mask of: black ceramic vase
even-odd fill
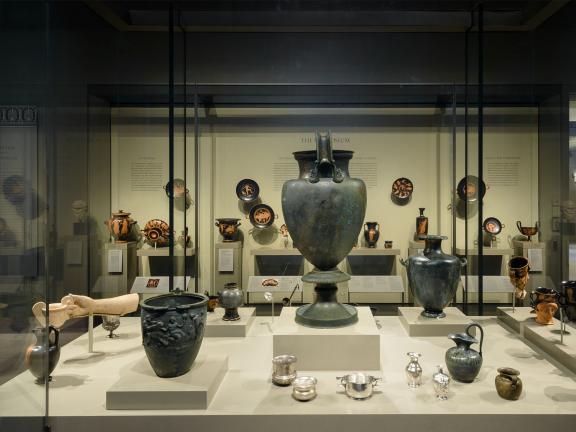
[[[48,381],[51,381],[50,373],[54,370],[59,360],[60,353],[59,340],[59,332],[54,326],[50,325],[48,329],[40,327],[33,329],[36,339],[36,344],[28,347],[25,354],[25,364],[29,370],[36,379],[36,384],[44,384],[46,381],[46,376],[48,376]]]
[[[466,259],[461,260],[454,256],[443,253],[440,243],[447,237],[428,235],[425,239],[425,247],[422,256],[411,256],[406,261],[400,260],[406,268],[410,289],[417,302],[424,308],[422,315],[431,318],[442,318],[446,316],[443,310],[454,298],[459,282],[462,266],[466,265]]]
[[[371,248],[375,248],[380,235],[379,229],[380,227],[378,222],[366,222],[364,226],[364,236],[366,243],[367,247]]]
[[[482,347],[484,336],[483,328],[478,323],[471,323],[466,328],[465,333],[450,334],[447,336],[456,343],[456,346],[448,349],[445,355],[445,361],[450,374],[455,380],[466,383],[470,383],[474,381],[479,372],[482,365]],[[480,339],[479,352],[471,348],[471,345],[479,341],[470,334],[470,327],[477,327],[480,331],[481,335]]]
[[[313,271],[303,276],[302,281],[315,284],[315,302],[301,307],[296,311],[296,322],[311,327],[335,327],[348,325],[358,321],[357,312],[354,307],[338,303],[336,295],[337,291],[337,283],[349,280],[350,276],[337,269],[337,265],[346,257],[356,242],[362,228],[366,206],[366,187],[362,180],[349,178],[348,165],[353,155],[352,151],[332,150],[330,134],[326,133],[317,134],[317,151],[307,151],[295,152],[294,156],[298,163],[300,174],[298,179],[286,181],[282,191],[282,206],[285,221],[295,246],[309,262],[315,266]]]
[[[202,343],[206,323],[208,298],[202,294],[182,292],[177,292],[146,299],[141,302],[141,320],[143,343],[147,357],[156,375],[163,378],[176,377],[187,373],[195,360]]]
[[[218,292],[219,304],[225,309],[225,313],[222,319],[225,321],[233,321],[240,320],[240,316],[238,312],[238,307],[242,306],[243,302],[243,294],[242,289],[238,288],[237,283],[233,282],[229,283],[226,283],[222,292]]]

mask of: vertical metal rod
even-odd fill
[[[468,151],[469,113],[469,47],[470,29],[474,22],[474,14],[472,11],[471,16],[471,25],[467,29],[465,33],[465,39],[464,90],[464,177],[467,178],[468,174],[468,165],[469,153]],[[468,201],[464,201],[464,215],[465,219],[464,234],[464,249],[467,259],[469,259],[468,254],[468,214]],[[465,286],[463,290],[463,310],[464,314],[468,315],[468,289],[469,267],[466,265],[465,272]],[[454,183],[455,189],[457,186],[456,181]],[[457,210],[453,208],[453,213]]]
[[[457,111],[457,87],[454,83],[452,91],[452,168],[451,185],[454,185],[456,180],[457,147],[457,117],[456,119]],[[456,227],[456,221],[454,205],[455,204],[453,194],[451,198],[452,202],[452,253],[456,252],[455,251],[456,245],[456,236],[457,232]]]
[[[455,83],[452,88],[452,111],[451,109],[452,117],[452,162],[451,185],[455,185],[456,175],[457,146],[457,117],[456,119],[457,111],[457,87]],[[452,245],[451,250],[452,254],[455,254],[456,244],[456,239],[457,231],[456,229],[455,202],[453,193],[451,197],[452,213]],[[456,303],[457,297],[457,292],[451,302]]]
[[[195,213],[195,238],[194,242],[195,252],[194,264],[195,292],[199,292],[199,243],[198,245],[199,237],[198,227],[199,217],[199,209],[200,165],[199,154],[200,156],[199,141],[200,128],[199,125],[199,99],[197,82],[195,83],[194,92],[194,141],[195,179],[195,205],[194,209]]]
[[[169,180],[171,187],[169,195],[169,259],[170,263],[169,282],[169,291],[173,291],[174,287],[174,272],[176,267],[174,257],[174,236],[173,232],[174,222],[174,148],[174,71],[175,67],[174,48],[174,4],[170,1],[169,8],[169,89],[168,124],[169,128],[168,132],[169,138]]]
[[[50,63],[51,57],[51,37],[50,28],[51,2],[45,2],[44,10],[45,38],[44,42],[45,51],[44,64],[45,75],[44,79],[45,89],[42,89],[44,110],[45,115],[43,121],[37,125],[37,129],[42,124],[44,125],[44,148],[42,156],[42,172],[45,184],[43,188],[46,194],[46,202],[49,207],[56,207],[50,205],[53,191],[50,182],[52,177],[50,174],[50,164],[48,158],[53,152],[47,150],[50,144],[49,135],[50,128],[49,123],[49,109],[48,102],[54,99],[47,94],[51,87],[51,67]],[[52,208],[48,208],[45,215],[39,223],[44,223],[44,231],[49,234],[43,238],[44,253],[44,274],[43,295],[46,305],[50,304],[49,292],[51,291],[51,259],[50,261],[52,231],[51,222]],[[49,376],[49,363],[48,359],[49,347],[49,331],[50,316],[49,307],[46,307],[46,322],[44,327],[46,336],[42,341],[44,345],[45,354],[43,358],[44,374],[45,378]],[[44,395],[45,409],[43,421],[43,426],[45,430],[50,430],[49,379],[45,379]],[[37,158],[37,172],[40,172],[40,158]],[[36,178],[40,178],[39,174]]]
[[[479,182],[483,182],[483,154],[484,102],[484,14],[483,5],[481,2],[478,7],[478,131],[478,174]],[[483,252],[483,243],[482,239],[483,233],[482,227],[483,219],[483,197],[481,191],[480,184],[477,189],[478,197],[478,214],[477,227],[478,249],[478,313],[481,317],[484,313],[483,294],[483,275],[484,271]]]
[[[179,27],[182,34],[182,64],[183,82],[182,86],[183,90],[183,140],[184,182],[187,191],[188,190],[187,169],[188,165],[187,158],[187,70],[186,51],[187,47],[186,42],[186,32],[181,20],[181,11],[179,11]],[[187,212],[184,210],[184,230],[183,234],[184,238],[183,277],[184,290],[188,291],[187,277],[188,273],[187,261],[187,241],[186,243],[188,225]],[[197,205],[196,200],[193,205]],[[186,200],[186,196],[185,194],[184,200]]]

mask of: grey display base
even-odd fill
[[[560,320],[554,319],[554,325],[541,325],[535,322],[535,314],[531,313],[532,308],[528,307],[517,307],[513,313],[511,307],[501,307],[497,308],[497,318],[516,331],[528,341],[532,343],[560,363],[576,374],[576,330],[571,327],[567,327],[568,333],[564,333],[563,342],[561,344],[560,325]]]
[[[358,370],[380,370],[380,334],[369,307],[358,307],[358,323],[345,327],[320,329],[301,326],[295,322],[296,307],[285,307],[274,324],[273,345],[273,355],[292,354],[298,358],[298,370],[324,370],[351,371]]]
[[[245,337],[252,325],[254,318],[256,309],[252,307],[242,307],[238,309],[240,320],[234,321],[223,321],[222,318],[225,312],[224,308],[218,307],[213,313],[208,313],[205,331],[205,337]]]
[[[441,318],[427,318],[421,315],[423,308],[419,307],[399,307],[398,310],[400,320],[409,336],[418,337],[445,336],[451,333],[463,332],[466,326],[472,322],[472,320],[455,307],[448,307],[443,310],[447,317]],[[474,333],[474,328],[472,328],[470,333]]]
[[[176,410],[207,409],[218,389],[228,369],[228,356],[209,355],[209,356],[199,356],[188,373],[182,376],[174,378],[160,378],[155,375],[146,357],[141,359],[123,373],[120,379],[106,391],[106,409],[113,410]]]

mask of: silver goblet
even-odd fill
[[[120,320],[119,316],[113,315],[104,315],[103,318],[102,326],[105,330],[110,332],[108,336],[106,337],[111,338],[116,338],[120,337],[118,335],[113,333],[120,325]]]

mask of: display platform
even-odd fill
[[[560,320],[554,319],[554,325],[541,325],[535,322],[535,314],[531,313],[532,307],[516,307],[513,313],[512,307],[498,307],[498,318],[526,339],[548,354],[567,368],[576,373],[576,329],[567,326],[567,330],[561,338],[560,327]]]
[[[208,408],[220,385],[228,369],[228,356],[208,356],[202,355],[197,358],[188,373],[179,377],[165,379],[157,377],[152,369],[148,360],[145,356],[135,363],[127,368],[116,383],[106,391],[106,409],[111,410],[171,410],[204,409]]]
[[[227,321],[221,320],[225,312],[224,308],[219,307],[214,310],[214,312],[208,313],[206,326],[205,329],[205,337],[245,337],[253,323],[256,309],[252,307],[242,307],[237,309],[240,316],[240,320],[234,321]]]
[[[296,307],[284,307],[273,328],[273,355],[294,354],[298,359],[298,367],[305,370],[378,370],[380,366],[380,338],[378,329],[369,307],[357,307],[359,320],[356,324],[344,327],[321,329],[305,327],[295,322]]]
[[[96,327],[94,349],[104,354],[82,361],[69,362],[87,351],[87,334],[62,347],[60,361],[53,373],[53,381],[50,385],[50,422],[54,432],[78,432],[81,424],[81,432],[169,430],[173,432],[188,432],[194,430],[248,432],[262,431],[287,432],[295,431],[370,432],[385,428],[391,432],[428,431],[432,424],[445,431],[455,431],[465,427],[467,432],[540,432],[544,430],[571,430],[576,420],[576,375],[559,365],[550,363],[541,351],[524,343],[519,336],[500,325],[496,318],[471,317],[485,328],[484,362],[476,381],[470,384],[451,382],[448,401],[440,401],[435,398],[431,378],[436,364],[444,364],[445,351],[455,344],[446,337],[410,338],[397,317],[379,316],[379,335],[381,342],[381,365],[377,376],[383,377],[371,399],[363,401],[348,399],[337,384],[336,377],[356,370],[324,371],[307,371],[297,364],[299,375],[309,374],[318,378],[317,399],[304,403],[293,400],[290,388],[273,386],[270,379],[273,338],[272,317],[256,317],[246,338],[204,338],[200,352],[201,356],[229,356],[228,370],[208,409],[201,410],[106,410],[106,391],[124,375],[128,368],[144,357],[139,318],[122,316],[117,339],[108,339],[102,327]],[[30,422],[43,413],[46,389],[35,384],[33,375],[26,371],[0,386],[0,429],[12,432],[30,432]],[[509,366],[518,369],[525,389],[518,402],[500,399],[495,390],[494,381],[498,367]],[[421,352],[420,363],[423,369],[423,386],[417,389],[408,389],[404,370],[409,360],[406,352]],[[330,350],[325,356],[334,355]]]
[[[448,307],[443,310],[447,317],[441,318],[428,318],[421,315],[422,307],[399,307],[398,311],[401,322],[409,336],[416,337],[445,336],[451,333],[463,332],[466,326],[472,322],[472,320],[455,307]],[[475,329],[471,328],[471,333],[474,334]]]

